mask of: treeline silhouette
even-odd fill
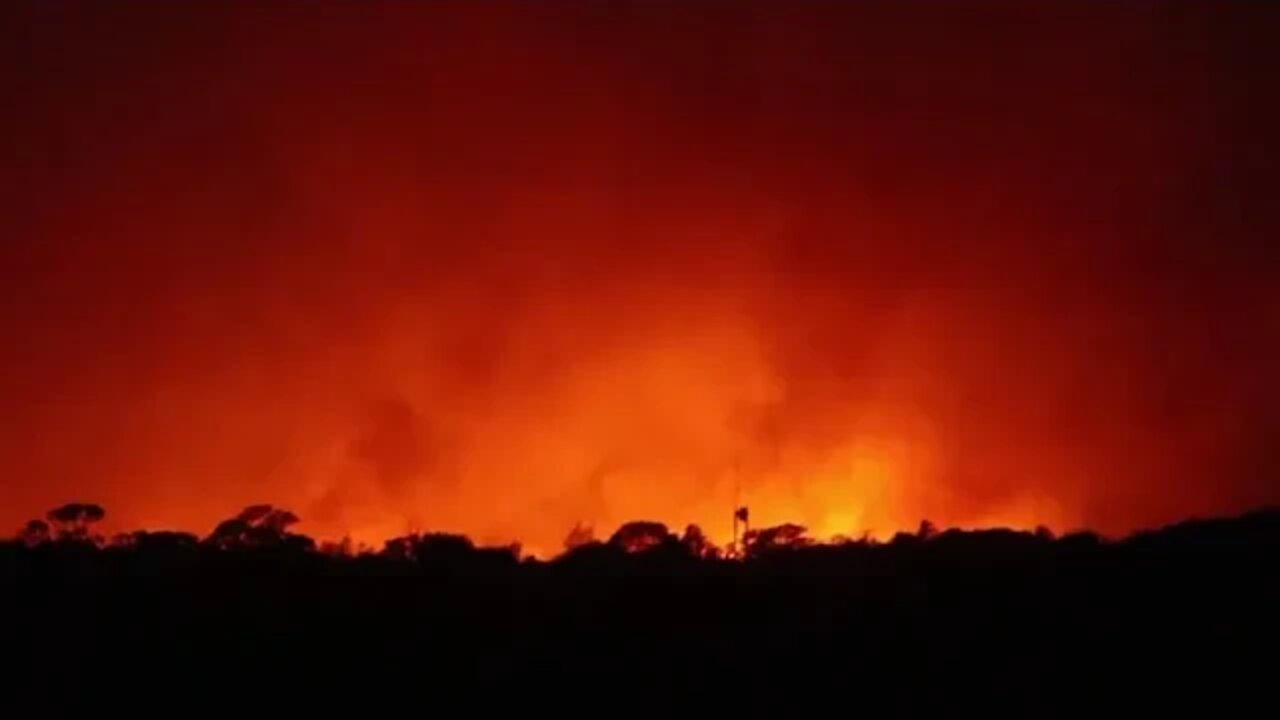
[[[581,525],[570,532],[563,553],[547,561],[522,556],[519,546],[479,547],[462,534],[425,533],[390,539],[378,550],[316,541],[293,531],[299,517],[269,505],[250,506],[203,537],[183,532],[134,531],[105,538],[96,531],[107,513],[97,504],[72,502],[28,523],[0,547],[9,656],[16,666],[4,674],[18,694],[89,698],[146,686],[225,694],[288,692],[295,701],[348,692],[375,699],[459,697],[470,706],[537,697],[609,709],[611,704],[703,697],[725,710],[764,701],[828,698],[863,709],[873,702],[907,714],[963,705],[1028,713],[1110,698],[1139,699],[1147,710],[1190,693],[1213,698],[1217,708],[1271,686],[1276,646],[1280,510],[1264,509],[1237,517],[1189,521],[1112,541],[1084,531],[1057,537],[1047,530],[939,530],[927,522],[884,543],[867,538],[815,542],[796,524],[752,530],[738,549],[719,549],[695,525],[675,533],[659,522],[628,522],[603,541]]]

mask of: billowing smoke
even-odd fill
[[[797,521],[822,534],[883,534],[918,524],[1092,526],[1111,532],[1279,500],[1280,302],[1274,197],[1279,113],[1266,74],[1279,47],[1268,8],[1149,3],[1110,8],[991,3],[938,7],[636,2],[564,4],[341,4],[330,7],[58,6],[6,11],[4,214],[0,468],[0,520],[13,525],[71,499],[101,502],[117,524],[206,528],[252,502],[291,507],[313,534],[375,541],[417,528],[441,528],[552,552],[575,522],[608,528],[630,518],[699,523],[723,541],[736,503],[750,504],[755,523]]]

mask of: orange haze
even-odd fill
[[[1111,532],[1279,500],[1280,322],[1274,198],[1280,116],[1266,67],[1276,67],[1275,12],[1253,3],[864,3],[650,3],[125,4],[32,3],[3,10],[4,203],[0,383],[0,526],[17,524],[64,500],[101,502],[113,526],[207,528],[251,502],[292,508],[309,534],[376,541],[414,529],[447,529],[550,553],[579,521],[605,533],[628,518],[697,523],[724,541],[735,502],[751,505],[754,525],[796,521],[821,534],[884,534],[919,524],[1094,527]]]

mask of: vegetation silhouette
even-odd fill
[[[257,504],[220,523],[203,539],[186,532],[137,530],[105,538],[93,529],[106,515],[99,505],[71,502],[24,526],[0,546],[9,657],[22,659],[5,677],[19,691],[90,699],[140,681],[191,692],[232,694],[256,688],[315,697],[316,687],[380,698],[463,695],[473,704],[504,697],[521,688],[558,688],[578,696],[666,698],[704,696],[743,706],[795,697],[857,698],[908,714],[970,702],[1022,712],[1122,696],[1154,703],[1176,686],[1242,698],[1245,690],[1269,688],[1264,658],[1276,648],[1280,510],[1264,509],[1231,518],[1196,519],[1114,540],[1086,532],[939,529],[927,522],[884,543],[867,537],[817,541],[795,524],[753,529],[745,536],[743,557],[730,557],[693,524],[678,535],[658,521],[627,522],[602,542],[589,527],[574,528],[561,555],[545,560],[525,557],[518,546],[484,547],[459,534],[424,533],[389,539],[380,549],[315,541],[292,531],[300,519],[286,509]]]

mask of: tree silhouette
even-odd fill
[[[810,545],[812,541],[806,537],[807,528],[796,524],[788,523],[780,525],[749,531],[744,537],[744,541],[747,557],[752,558],[780,550],[796,549]]]
[[[642,552],[656,548],[675,539],[664,523],[650,521],[632,521],[621,526],[610,538],[609,544],[630,553]]]
[[[385,541],[383,550],[381,552],[381,556],[394,560],[410,560],[415,557],[416,549],[416,545],[419,538],[415,535],[410,535],[390,539]]]
[[[287,510],[277,509],[270,505],[254,505],[246,508],[235,517],[221,522],[206,540],[210,545],[222,549],[238,549],[291,547],[298,549],[314,549],[314,543],[310,538],[289,532],[288,528],[300,521],[297,515]]]
[[[96,541],[100,539],[90,534],[91,526],[105,518],[105,510],[99,505],[91,503],[69,503],[49,511],[46,516],[56,531],[58,540],[82,542],[87,541]]]
[[[448,533],[427,533],[421,535],[415,534],[390,540],[386,544],[384,556],[397,559],[417,562],[420,566],[433,568],[454,567],[466,563],[476,550],[474,545],[468,536]]]
[[[319,544],[319,551],[323,554],[334,557],[341,558],[350,558],[356,555],[356,548],[350,536],[344,536],[340,541],[325,541]]]
[[[18,532],[18,540],[28,547],[34,547],[48,542],[51,538],[50,525],[44,521],[37,519],[32,519]]]
[[[720,557],[720,551],[705,535],[701,528],[695,524],[688,524],[681,538],[681,543],[691,557],[702,559],[713,559]]]
[[[136,531],[132,533],[132,547],[143,553],[187,551],[197,549],[199,542],[197,536],[186,532],[166,531]]]
[[[918,528],[916,535],[920,540],[928,540],[937,535],[937,529],[933,522],[927,519],[923,519]]]
[[[583,524],[579,522],[571,529],[563,542],[564,551],[571,551],[579,547],[587,545],[595,542],[594,530],[592,526]]]

